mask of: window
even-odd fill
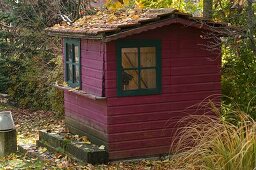
[[[65,61],[65,80],[70,87],[80,87],[80,40],[78,39],[64,39],[64,43]]]
[[[117,80],[117,88],[119,96],[136,95],[142,95],[155,94],[160,93],[161,87],[161,69],[160,65],[161,61],[161,56],[160,41],[145,40],[143,41],[125,41],[117,42],[117,57],[118,57],[117,61],[118,65]]]

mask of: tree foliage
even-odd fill
[[[42,0],[35,3],[28,3],[24,1],[19,1],[19,3],[10,0],[5,2],[5,7],[1,6],[0,13],[0,21],[1,25],[0,38],[1,49],[0,56],[0,79],[1,77],[0,92],[9,94],[11,101],[19,106],[37,109],[44,109],[46,110],[51,109],[62,112],[62,102],[63,104],[62,94],[51,87],[50,84],[54,81],[60,80],[62,76],[62,71],[58,71],[60,63],[60,55],[57,58],[56,54],[60,54],[59,50],[61,46],[56,46],[60,40],[56,38],[49,38],[44,31],[44,28],[53,24],[58,20],[56,13],[55,15],[56,6],[52,3],[47,3],[46,1]],[[54,98],[59,99],[57,104]]]
[[[67,15],[72,21],[78,18],[83,14],[91,13],[93,9],[88,0],[55,0],[51,1],[45,0],[1,0],[0,3],[0,78],[0,93],[8,93],[10,97],[11,102],[21,107],[26,107],[36,109],[53,110],[59,112],[63,112],[63,93],[51,87],[51,84],[56,81],[63,81],[63,73],[61,55],[61,42],[59,38],[46,36],[47,35],[44,29],[62,21],[60,15]]]
[[[9,94],[12,101],[16,103],[20,106],[35,108],[46,109],[61,108],[62,102],[62,94],[51,87],[51,83],[62,79],[62,72],[60,55],[60,39],[47,37],[43,29],[61,21],[60,14],[65,14],[73,21],[81,16],[92,13],[92,8],[89,0],[55,0],[51,1],[43,0],[1,0],[0,5],[0,92]],[[256,5],[249,0],[213,0],[212,16],[214,20],[230,23],[237,26],[243,31],[239,34],[223,38],[223,65],[222,70],[223,96],[227,96],[222,99],[226,104],[237,105],[243,110],[249,112],[252,116],[256,118],[254,111],[256,103],[256,92],[255,88],[256,80],[255,76],[256,68],[255,21],[255,16],[254,12]],[[185,12],[191,13],[195,16],[202,16],[203,8],[203,0],[122,0],[118,1],[108,0],[106,6],[110,10],[114,10],[118,8],[155,8],[170,7],[178,9]]]
[[[242,30],[240,34],[237,34],[232,37],[226,38],[223,47],[222,85],[223,95],[223,101],[227,104],[240,109],[245,112],[249,114],[254,118],[256,118],[255,107],[256,109],[256,88],[255,90],[256,78],[255,76],[256,72],[256,55],[255,36],[256,30],[255,25],[256,17],[253,11],[256,9],[256,5],[248,6],[248,2],[243,4],[243,8],[239,7],[233,8],[237,2],[231,3],[226,3],[226,8],[223,8],[222,12],[225,15],[219,15],[219,18],[222,20],[230,23],[237,26],[237,28]]]

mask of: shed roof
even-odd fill
[[[106,11],[99,11],[93,15],[88,15],[81,18],[77,20],[73,23],[69,25],[66,23],[57,24],[52,27],[46,29],[50,35],[59,35],[59,36],[90,39],[102,39],[105,41],[109,41],[114,40],[145,31],[172,24],[177,23],[193,27],[197,27],[201,29],[206,29],[215,32],[221,32],[221,28],[227,26],[227,24],[218,22],[214,22],[210,20],[207,20],[201,17],[194,17],[187,13],[183,13],[171,8],[163,8],[159,9],[121,9],[117,11],[113,12],[105,10]]]

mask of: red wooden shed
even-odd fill
[[[177,124],[178,120],[187,115],[197,113],[203,114],[210,110],[204,107],[198,107],[198,103],[210,99],[219,107],[221,88],[221,51],[219,37],[224,24],[208,21],[201,18],[195,18],[188,14],[182,13],[173,9],[157,9],[131,10],[127,9],[114,12],[100,11],[94,15],[86,16],[78,20],[71,25],[56,25],[48,29],[49,34],[63,37],[63,48],[65,77],[68,87],[57,86],[63,89],[73,89],[64,91],[65,105],[65,116],[66,124],[71,132],[82,135],[86,134],[93,142],[105,145],[109,153],[110,160],[134,157],[141,157],[159,155],[169,152],[170,147],[175,130],[179,127]],[[213,43],[215,49],[209,49]]]

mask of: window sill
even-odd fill
[[[105,100],[106,98],[107,97],[103,97],[92,95],[94,94],[89,94],[81,90],[77,90],[73,88],[60,85],[56,84],[53,84],[52,86],[62,90],[74,93],[78,95],[86,97],[93,100]]]

